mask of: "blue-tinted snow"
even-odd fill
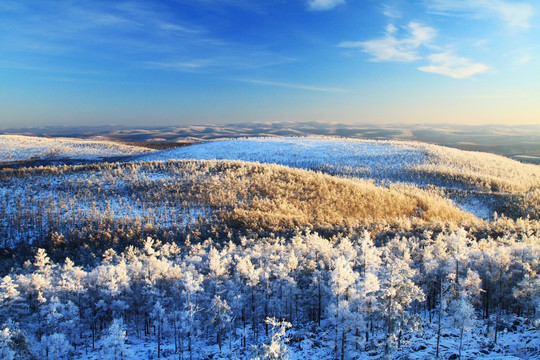
[[[494,211],[494,200],[477,193],[473,187],[451,177],[437,176],[437,170],[450,171],[460,173],[485,175],[489,171],[503,173],[519,170],[515,167],[524,165],[504,157],[491,154],[464,151],[430,144],[414,142],[364,140],[325,137],[321,138],[307,137],[309,138],[253,138],[217,141],[209,142],[146,154],[137,157],[139,161],[156,160],[194,159],[199,160],[239,160],[266,163],[273,163],[298,168],[325,172],[333,175],[371,179],[378,183],[391,182],[408,182],[421,187],[433,185],[457,191],[467,191],[467,195],[454,193],[448,195],[459,207],[483,219],[490,219]],[[514,178],[526,178],[517,174]]]
[[[140,147],[125,145],[113,142],[88,140],[68,138],[49,138],[25,136],[13,135],[0,135],[0,162],[9,161],[17,161],[37,159],[44,160],[67,158],[74,160],[100,160],[107,157],[126,156],[151,152],[153,150]]]
[[[224,160],[239,160],[266,163],[273,163],[302,169],[317,170],[336,175],[369,178],[379,181],[385,180],[396,181],[413,181],[411,169],[427,161],[427,154],[420,144],[383,141],[366,141],[336,138],[256,138],[218,141],[205,143],[163,151],[141,156],[140,160],[196,159],[201,160],[211,159]]]

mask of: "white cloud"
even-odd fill
[[[513,62],[517,65],[523,65],[528,63],[535,58],[531,55],[525,54],[524,55],[516,57]]]
[[[360,48],[362,51],[372,55],[372,61],[399,61],[403,62],[412,61],[422,58],[417,53],[418,48],[429,44],[436,34],[436,30],[430,27],[414,22],[410,22],[406,28],[408,35],[400,39],[397,38],[393,35],[399,30],[393,25],[388,25],[386,29],[388,34],[383,38],[366,41],[359,41],[355,42],[347,41],[341,43],[337,46],[345,48]]]
[[[388,5],[383,5],[383,14],[388,17],[391,18],[397,19],[402,17],[401,12],[397,9]]]
[[[159,62],[149,61],[145,63],[152,67],[157,68],[176,71],[188,72],[192,72],[197,70],[209,64],[207,61],[202,61],[180,62]]]
[[[430,60],[431,64],[427,66],[422,66],[418,68],[421,71],[439,74],[449,76],[458,79],[466,78],[479,73],[485,72],[489,68],[485,64],[479,63],[474,63],[470,60],[466,58],[456,56],[450,53],[431,54],[428,58]]]
[[[482,100],[485,99],[489,100],[494,99],[508,99],[523,98],[527,96],[527,94],[522,92],[516,92],[518,93],[498,94],[478,94],[466,95],[462,96],[462,98],[473,99],[478,99]]]
[[[397,32],[398,28],[394,25],[392,24],[388,24],[386,28],[386,30],[388,34],[392,34],[396,32]]]
[[[427,3],[429,9],[436,12],[445,14],[468,15],[478,18],[495,17],[500,19],[510,26],[515,27],[527,28],[530,27],[529,21],[534,12],[533,6],[524,2],[520,2],[500,0],[428,0]]]
[[[308,0],[308,5],[310,10],[328,10],[345,3],[345,0]]]
[[[347,90],[338,88],[322,87],[309,85],[289,83],[278,82],[262,80],[254,79],[239,78],[235,78],[231,80],[239,81],[247,83],[276,87],[280,87],[296,89],[312,91],[319,92],[326,92],[339,93],[348,92]]]

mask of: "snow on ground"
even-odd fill
[[[156,152],[139,156],[138,160],[205,159],[257,161],[263,163],[274,163],[299,168],[325,172],[333,175],[371,179],[383,184],[387,181],[413,183],[421,187],[428,185],[443,187],[453,192],[449,197],[461,208],[483,219],[490,219],[494,211],[494,202],[487,196],[471,194],[470,190],[488,192],[492,182],[499,182],[511,189],[532,186],[540,177],[540,167],[533,165],[526,165],[498,155],[464,151],[424,143],[412,142],[364,140],[337,138],[312,138],[251,138],[208,142],[185,147]]]
[[[7,162],[29,160],[46,160],[68,158],[74,160],[100,160],[107,157],[127,156],[152,152],[153,150],[141,147],[130,146],[112,142],[87,140],[68,138],[51,138],[35,137],[15,135],[0,135],[0,162]]]
[[[395,181],[403,176],[403,170],[410,169],[427,161],[427,154],[418,143],[413,143],[382,141],[365,141],[337,138],[249,138],[244,139],[209,142],[190,146],[157,152],[139,157],[140,160],[200,159],[234,160],[255,161],[263,163],[274,163],[303,169],[318,170],[333,174],[382,180],[387,179]]]
[[[481,187],[489,190],[498,184],[500,190],[525,191],[540,185],[540,166],[521,163],[502,156],[488,153],[465,151],[426,143],[414,142],[364,140],[356,139],[310,137],[306,138],[249,138],[208,142],[195,145],[156,152],[140,156],[138,160],[205,159],[219,159],[253,161],[278,164],[305,169],[318,170],[335,175],[369,178],[379,181],[403,181],[412,182],[422,185],[430,184],[454,187]]]
[[[493,343],[493,332],[485,332],[484,326],[464,333],[461,359],[504,360],[526,360],[539,359],[540,351],[540,332],[538,328],[521,324],[514,332],[505,330],[499,333],[497,345]],[[332,360],[336,358],[334,351],[335,342],[333,332],[329,329],[307,335],[305,329],[294,328],[287,331],[288,359],[293,360],[309,359]],[[431,323],[424,319],[423,331],[417,332],[403,344],[401,349],[395,349],[388,358],[414,360],[435,359],[437,324],[435,320]],[[226,339],[221,350],[216,344],[194,344],[193,359],[256,359],[257,351],[251,346],[243,350],[239,341],[241,330],[237,328],[237,340]],[[145,337],[138,337],[128,329],[126,342],[132,354],[124,360],[157,358],[157,342],[155,333]],[[459,352],[459,332],[448,319],[443,319],[440,344],[440,359],[457,359]],[[357,348],[352,341],[347,345],[346,358],[357,360],[385,360],[384,337],[382,333],[377,336],[381,342],[379,346],[366,349],[361,340]],[[161,358],[171,360],[180,358],[189,359],[189,352],[186,345],[183,355],[174,352],[174,344],[171,339],[165,338],[161,347]],[[95,351],[89,348],[81,347],[74,359],[95,360],[101,359],[101,341],[97,341]],[[270,340],[261,328],[261,336],[256,348],[262,349],[264,344],[268,344]]]

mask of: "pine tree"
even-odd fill
[[[340,354],[342,360],[345,356],[345,351],[347,339],[347,334],[354,323],[353,313],[351,307],[351,302],[356,294],[356,289],[355,284],[358,279],[358,274],[354,272],[348,259],[342,255],[336,260],[334,269],[331,272],[331,287],[335,300],[331,307],[331,312],[333,315],[333,321],[335,328],[336,335],[335,340],[335,351]]]
[[[399,349],[403,340],[403,333],[418,328],[420,320],[418,316],[410,313],[409,308],[414,301],[424,301],[424,293],[413,281],[416,271],[411,268],[411,259],[407,244],[402,239],[396,238],[389,242],[384,250],[384,262],[381,277],[381,284],[379,294],[380,307],[379,312],[384,319],[387,338],[385,349],[386,355],[389,356],[394,347],[396,342]]]
[[[477,273],[469,269],[467,273],[467,277],[462,281],[461,281],[450,299],[448,306],[448,313],[453,322],[458,328],[460,332],[459,357],[461,359],[464,332],[471,328],[475,323],[476,318],[474,306],[474,301],[480,292],[480,288],[481,280]],[[452,279],[453,273],[449,275]]]
[[[5,275],[2,279],[0,283],[0,322],[2,322],[17,315],[16,308],[18,303],[20,299],[20,293],[18,289],[18,285],[15,283],[10,275]]]
[[[287,329],[291,327],[291,323],[283,321],[278,321],[274,318],[268,318],[264,321],[272,327],[271,335],[271,339],[269,344],[264,344],[263,347],[262,359],[275,360],[288,360],[289,351],[286,345],[287,338],[286,337],[286,333]]]
[[[11,347],[11,332],[9,328],[7,327],[2,327],[0,331],[0,359],[7,360],[14,360],[16,354],[15,352]]]
[[[185,325],[184,327],[187,334],[188,345],[188,349],[190,360],[194,359],[193,358],[196,334],[198,330],[196,319],[196,315],[200,310],[197,304],[197,300],[196,295],[203,290],[202,286],[203,276],[197,271],[193,265],[184,268],[185,273],[184,276],[183,281],[185,300],[183,312],[184,313]]]
[[[214,324],[216,332],[216,339],[220,350],[222,350],[223,337],[226,329],[229,327],[232,321],[232,315],[231,308],[228,304],[226,300],[221,298],[219,295],[215,295],[212,300],[212,305],[211,310],[212,312],[211,323]]]
[[[157,329],[157,357],[160,358],[161,356],[162,332],[164,319],[165,317],[165,309],[164,309],[159,301],[157,301],[153,308],[152,314],[151,315],[154,320],[154,323]]]
[[[54,333],[52,334],[43,336],[41,340],[41,353],[45,355],[44,359],[51,360],[56,360],[65,358],[71,351],[72,349],[71,345],[63,333]]]
[[[132,351],[126,343],[126,333],[124,324],[121,319],[114,319],[107,331],[107,334],[103,337],[102,341],[101,358],[104,360],[120,360],[129,359],[132,355]]]

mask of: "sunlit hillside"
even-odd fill
[[[521,163],[502,156],[487,153],[466,151],[418,142],[375,141],[329,138],[251,138],[211,142],[144,155],[140,159],[226,159],[275,163],[293,167],[321,171],[329,174],[355,178],[372,179],[379,183],[404,182],[423,187],[436,186],[461,207],[482,218],[489,219],[495,211],[506,213],[511,216],[540,215],[540,206],[535,205],[535,201],[540,201],[538,190],[540,186],[540,166]],[[528,204],[526,209],[518,210],[513,203]]]
[[[525,164],[497,155],[487,153],[466,151],[418,142],[380,141],[327,138],[252,138],[210,142],[149,154],[142,158],[147,160],[152,159],[166,160],[171,159],[222,159],[252,161],[281,164],[289,166],[323,171],[340,175],[395,181],[409,181],[419,183],[434,182],[443,182],[489,190],[526,191],[540,186],[540,166]],[[424,179],[427,174],[434,179]]]
[[[117,142],[85,140],[70,138],[50,138],[15,135],[0,135],[0,164],[7,162],[21,162],[31,160],[100,160],[104,158],[120,157],[151,152],[153,150],[135,146],[124,145]]]
[[[39,245],[50,240],[50,234],[61,234],[68,246],[81,246],[80,242],[111,245],[130,240],[135,236],[165,234],[170,231],[185,234],[192,228],[210,232],[210,228],[250,231],[286,231],[290,229],[310,227],[316,229],[384,222],[397,223],[404,221],[469,223],[478,221],[473,215],[463,212],[437,194],[412,187],[381,187],[365,180],[342,179],[319,173],[282,166],[234,161],[191,161],[119,163],[101,163],[89,165],[57,166],[11,170],[0,170],[0,198],[4,200],[0,208],[0,234],[4,246],[12,247],[21,243]]]
[[[500,359],[531,359],[540,357],[540,261],[540,211],[539,168],[490,154],[467,152],[423,143],[368,141],[321,138],[253,139],[218,141],[159,151],[108,143],[9,137],[1,151],[9,155],[0,172],[0,358],[10,359],[217,359],[350,359],[361,360],[449,358]]]

